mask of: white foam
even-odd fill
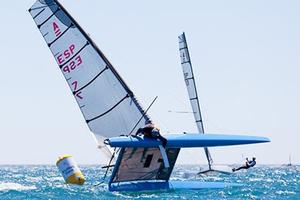
[[[33,190],[37,188],[34,186],[27,186],[16,183],[4,182],[0,182],[0,191],[5,191],[14,190],[18,191],[27,190]]]
[[[293,191],[289,191],[285,190],[286,191],[281,190],[280,191],[276,191],[275,193],[280,195],[284,194],[282,195],[288,195],[295,194],[297,193]]]

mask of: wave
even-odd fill
[[[29,190],[33,190],[37,189],[36,186],[27,186],[16,183],[6,182],[0,182],[0,191],[6,191],[13,190],[18,191]]]

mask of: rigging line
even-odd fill
[[[37,26],[40,30],[41,26],[42,26],[50,19],[60,10],[59,6],[54,13],[53,11],[53,15],[52,13],[45,21],[38,25]]]
[[[131,93],[131,98],[133,102],[134,102],[136,106],[143,115],[145,112],[141,105],[140,105],[138,101],[134,95],[135,94]],[[150,117],[145,114],[144,117],[147,119],[145,120],[150,120]]]
[[[84,48],[90,44],[88,40],[85,45],[75,54],[68,60],[64,63],[58,66],[61,68],[69,62],[81,52]]]
[[[162,129],[166,130],[167,133],[170,133],[171,132],[169,127],[166,122],[162,119],[161,118],[160,116],[154,114],[153,112],[152,115],[153,117],[155,115],[155,119],[157,119],[160,123],[161,130]]]
[[[107,175],[109,169],[111,165],[111,163],[113,159],[115,156],[115,154],[119,151],[116,151],[116,146],[114,149],[114,153],[113,153],[111,158],[107,166],[108,166],[102,180],[100,183],[94,185],[94,187],[99,185],[103,183],[104,182]]]
[[[62,33],[55,39],[51,42],[47,44],[49,48],[50,46],[51,48],[51,45],[64,35],[71,27],[75,27],[73,23],[71,23],[71,25]]]
[[[179,48],[180,51],[184,49],[188,49],[186,46],[184,47]]]
[[[42,13],[45,9],[46,8],[43,9],[34,16],[33,15],[33,19],[34,19]]]
[[[102,169],[107,168],[114,167],[116,165],[109,165],[101,167]]]
[[[171,112],[185,114],[193,114],[198,112],[184,111],[178,111],[174,110],[176,111],[169,110],[168,112]]]
[[[102,70],[90,81],[85,85],[77,90],[75,91],[73,91],[73,95],[74,95],[78,92],[80,91],[89,85],[101,75],[104,71],[108,69],[108,68],[107,64],[106,67]]]
[[[136,127],[146,114],[150,108],[151,108],[153,104],[156,100],[158,97],[159,96],[156,96],[149,106],[138,121],[137,122],[133,128],[128,135],[129,137],[135,129]]]
[[[86,123],[88,123],[101,117],[105,115],[111,111],[116,107],[123,101],[130,96],[128,95],[130,94],[125,94],[127,95],[123,98],[116,104],[111,108],[105,112],[101,114],[100,115],[88,120],[86,120]]]

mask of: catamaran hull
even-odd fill
[[[113,184],[109,186],[109,190],[112,191],[143,191],[164,190],[191,190],[212,189],[223,189],[229,187],[235,187],[242,186],[241,184],[237,184],[220,182],[209,182],[187,181],[177,181],[155,182],[150,182],[145,181],[147,182],[130,182]]]
[[[167,148],[182,148],[203,147],[226,146],[235,145],[239,145],[259,143],[270,142],[269,138],[263,137],[250,136],[234,135],[228,135],[206,134],[174,134],[170,135],[166,135],[165,137],[168,141],[166,147]],[[141,136],[121,136],[119,137],[115,137],[107,139],[106,143],[112,147],[138,147],[153,148],[157,147],[161,145],[161,141],[154,139],[148,138]]]

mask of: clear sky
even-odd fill
[[[211,133],[245,134],[269,137],[273,141],[268,144],[263,144],[210,149],[215,163],[243,163],[243,157],[255,155],[261,164],[280,163],[287,163],[291,153],[293,162],[300,163],[299,149],[300,129],[300,77],[300,30],[299,26],[300,16],[300,1],[291,1],[264,0],[242,1],[237,0],[201,1],[156,0],[148,1],[131,0],[125,1],[110,1],[88,0],[83,1],[63,0],[60,1],[91,36],[122,76],[144,106],[147,107],[155,96],[160,96],[149,113],[160,126],[163,132],[197,132],[192,114],[180,114],[169,111],[191,111],[183,79],[180,63],[177,36],[185,30],[190,50],[206,132]],[[0,124],[0,164],[54,164],[60,154],[72,154],[79,163],[92,164],[107,162],[99,152],[77,105],[55,61],[27,10],[35,2],[32,0],[12,1],[1,1],[0,21],[1,25],[0,38],[1,71],[0,76],[1,105]],[[206,163],[202,149],[182,151],[179,159],[179,163]]]

